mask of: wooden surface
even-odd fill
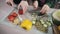
[[[54,33],[52,34],[60,34],[59,30],[58,30],[57,26],[54,25],[53,27],[53,31]]]

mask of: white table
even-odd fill
[[[0,34],[45,34],[37,30],[36,29],[33,25],[32,29],[29,31],[27,31],[23,29],[18,27],[18,26],[13,25],[9,23],[4,20],[6,17],[7,15],[8,17],[8,14],[14,9],[12,7],[8,6],[5,2],[5,0],[0,0]],[[48,33],[46,34],[52,34],[52,28],[50,26]],[[50,13],[56,9],[51,9],[50,12],[47,13]]]

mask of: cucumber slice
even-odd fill
[[[48,26],[51,26],[51,23],[50,22],[46,22]]]
[[[40,20],[42,25],[43,24],[46,23],[42,20]]]
[[[48,27],[48,25],[46,24],[42,25],[45,27]]]
[[[33,21],[31,22],[34,24],[37,22]]]

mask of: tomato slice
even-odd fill
[[[10,15],[8,17],[9,21],[12,21],[16,18],[14,16]]]
[[[14,13],[13,11],[12,16],[17,17],[18,16],[15,11]]]

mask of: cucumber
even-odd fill
[[[48,27],[48,25],[46,24],[42,25],[45,27]]]

